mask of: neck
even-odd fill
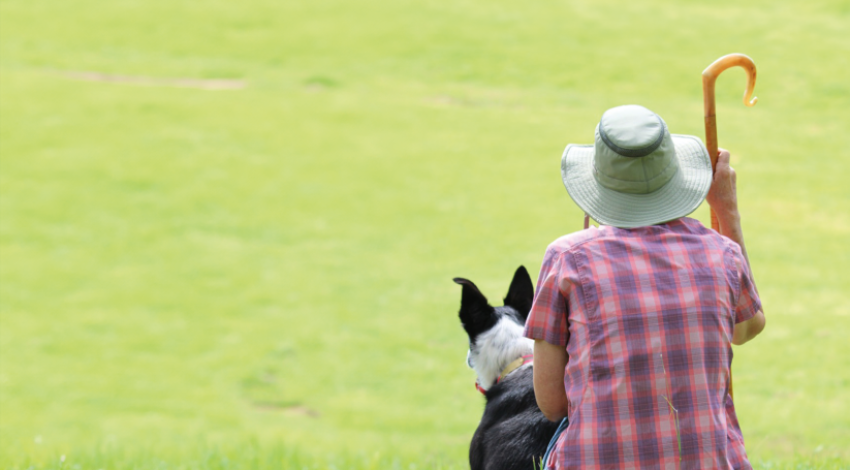
[[[495,381],[494,384],[499,382],[513,372],[523,366],[529,364],[533,364],[533,357],[532,353],[527,355],[524,355],[520,358],[512,362],[505,367]],[[478,391],[486,395],[488,389],[483,388],[477,380],[474,385]]]

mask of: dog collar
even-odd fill
[[[512,372],[521,367],[527,364],[533,363],[533,355],[525,355],[508,364],[502,371],[499,376],[496,380],[496,383],[499,383],[501,379],[502,379]],[[480,386],[477,380],[475,382],[475,388],[484,395],[487,390]]]

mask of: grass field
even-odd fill
[[[850,79],[850,4],[847,0],[670,2],[538,2],[327,0],[312,1],[0,0],[0,468],[465,468],[467,445],[484,405],[464,364],[466,340],[457,318],[460,290],[451,277],[471,277],[494,301],[501,298],[517,265],[536,271],[549,241],[581,227],[581,215],[560,184],[559,158],[567,142],[591,143],[597,118],[610,106],[641,103],[663,116],[673,132],[702,135],[701,69],[726,52],[747,52],[759,65],[758,106],[743,107],[744,73],[731,69],[718,80],[719,143],[733,152],[748,248],[769,321],[763,336],[734,352],[736,404],[750,456],[758,469],[850,468],[850,249]]]

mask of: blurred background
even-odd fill
[[[733,153],[746,240],[769,322],[763,336],[734,352],[735,399],[749,454],[757,468],[848,468],[850,464],[850,272],[850,156],[850,34],[850,1],[838,0],[676,2],[416,0],[209,1],[161,0],[0,0],[0,467],[22,468],[467,468],[467,448],[484,406],[465,361],[467,340],[457,317],[461,289],[450,280],[457,275],[473,279],[495,304],[503,297],[516,266],[525,265],[535,275],[548,242],[582,227],[582,215],[561,185],[559,165],[566,143],[590,143],[601,112],[620,104],[639,103],[664,116],[672,132],[703,136],[701,70],[730,51],[747,53],[758,64],[757,107],[743,107],[744,72],[733,68],[717,80],[719,142]],[[695,215],[708,225],[704,206]]]

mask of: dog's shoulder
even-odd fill
[[[496,416],[504,417],[525,411],[529,409],[537,409],[533,386],[533,366],[528,366],[516,370],[503,380],[493,386],[486,394],[487,404],[485,408],[485,418],[491,412]]]

